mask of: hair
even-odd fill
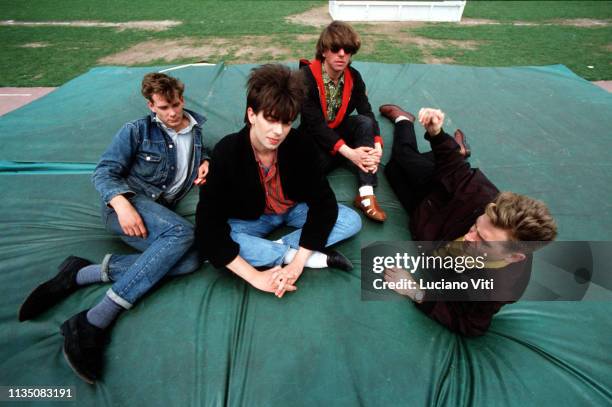
[[[509,249],[515,251],[531,252],[543,246],[547,243],[555,239],[557,235],[557,226],[546,205],[541,201],[522,195],[511,192],[500,192],[494,202],[489,204],[485,210],[493,225],[502,229],[509,231],[510,235]],[[542,244],[520,244],[520,242],[539,242]]]
[[[323,53],[335,47],[342,48],[347,48],[355,50],[352,54],[356,54],[360,48],[361,44],[360,37],[350,24],[340,21],[332,21],[321,33],[316,45],[316,59],[323,62],[324,58]]]
[[[177,79],[162,73],[148,73],[143,77],[141,91],[142,95],[151,102],[153,102],[152,95],[157,94],[164,97],[168,102],[172,102],[176,98],[182,97],[184,90],[184,85],[181,81]]]
[[[276,120],[286,123],[294,121],[300,112],[305,93],[304,81],[300,71],[294,71],[283,65],[277,64],[266,64],[252,69],[247,82],[247,110],[250,106],[256,115],[262,110],[266,119]],[[245,111],[245,123],[249,124],[248,117]]]

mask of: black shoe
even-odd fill
[[[19,321],[24,321],[34,318],[77,290],[76,275],[80,269],[91,264],[88,260],[73,256],[68,256],[58,268],[59,272],[56,276],[35,288],[29,295],[21,306],[19,312]]]
[[[327,256],[327,261],[328,267],[339,269],[345,271],[350,271],[353,269],[353,265],[349,259],[339,252],[335,250],[329,250],[324,252]]]
[[[109,343],[109,333],[107,329],[102,329],[95,326],[88,322],[86,314],[89,310],[85,310],[75,315],[66,321],[61,326],[61,332],[64,338],[63,352],[66,360],[75,373],[82,379],[88,383],[92,384],[101,377],[103,365],[103,354],[105,346]]]

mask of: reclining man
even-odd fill
[[[480,245],[489,249],[485,268],[504,270],[511,274],[530,273],[531,251],[556,238],[557,226],[544,202],[510,192],[500,192],[495,186],[480,170],[471,168],[465,157],[465,138],[461,132],[454,138],[443,132],[444,112],[426,107],[419,112],[419,121],[427,131],[425,138],[431,143],[432,152],[421,154],[418,150],[413,123],[416,117],[397,106],[388,104],[380,107],[381,114],[395,123],[394,139],[391,158],[384,170],[391,186],[410,217],[410,229],[414,241],[463,241],[465,246]],[[504,305],[513,301],[427,301],[427,296],[422,290],[398,290],[414,300],[417,308],[450,329],[467,336],[483,335],[489,327],[494,314]],[[401,278],[410,278],[410,274],[402,270],[390,269],[384,273],[387,280],[396,281]],[[506,242],[503,244],[492,244],[492,242]],[[535,244],[524,242],[541,242]]]
[[[302,108],[300,128],[307,134],[313,137],[318,148],[318,158],[325,173],[329,172],[344,160],[357,174],[359,188],[353,204],[369,218],[379,222],[386,221],[386,214],[378,204],[373,188],[377,185],[377,171],[382,155],[382,141],[379,128],[367,97],[365,84],[357,70],[350,66],[351,56],[357,53],[361,45],[359,36],[349,24],[339,21],[334,21],[322,31],[316,46],[316,59],[312,61],[303,60],[299,63],[304,74],[307,90],[307,95]],[[358,114],[350,116],[355,109]]]
[[[218,142],[214,150],[207,185],[200,190],[200,198],[196,215],[196,239],[203,254],[216,268],[226,267],[256,288],[282,297],[284,292],[296,290],[295,283],[305,267],[317,268],[332,267],[349,270],[353,265],[336,251],[323,252],[325,247],[353,236],[361,229],[360,217],[351,209],[337,204],[334,193],[317,165],[316,154],[311,139],[290,126],[298,115],[304,93],[302,76],[284,66],[269,64],[254,68],[247,82],[246,126],[237,133],[226,136]],[[298,229],[275,241],[265,239],[266,235],[283,224]],[[267,269],[260,272],[254,267]]]
[[[108,254],[100,264],[93,264],[88,260],[73,256],[68,257],[59,267],[59,273],[52,279],[38,286],[26,299],[19,312],[19,319],[23,321],[34,318],[81,287],[93,283],[114,282],[102,300],[92,308],[76,314],[61,325],[61,331],[64,336],[64,354],[72,369],[85,381],[92,383],[101,377],[103,351],[109,337],[111,324],[123,310],[129,309],[163,277],[190,273],[199,268],[200,263],[194,243],[194,229],[191,223],[171,210],[189,191],[193,185],[202,185],[208,172],[209,158],[203,149],[201,127],[206,118],[184,108],[184,85],[178,80],[161,73],[151,73],[144,76],[141,91],[152,113],[146,117],[126,124],[120,129],[103,155],[93,174],[93,182],[102,199],[102,219],[108,230],[120,236],[122,240],[142,253],[126,255]]]

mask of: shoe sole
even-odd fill
[[[463,132],[462,131],[463,136],[458,138],[460,139],[458,141],[456,136],[453,136],[453,137],[460,148],[460,154],[462,154],[466,159],[470,157],[471,155],[471,147],[469,143],[467,142],[467,138]]]
[[[353,206],[361,211],[367,218],[371,220],[382,224],[383,223],[386,221],[386,218],[382,220],[375,219],[371,217],[365,212],[361,206],[361,205],[354,201],[353,202]]]
[[[379,107],[379,113],[384,117],[392,121],[394,121],[397,117],[402,116],[407,117],[412,124],[416,121],[416,117],[411,113],[406,111],[399,106],[400,105],[390,104],[384,104]],[[382,106],[392,106],[402,112],[407,113],[405,114],[401,114],[393,118],[388,116],[381,111]]]
[[[350,261],[351,260],[344,258],[351,264],[350,268],[346,268],[335,266],[328,266],[331,268],[342,271],[343,272],[350,273],[354,268],[354,267]]]
[[[95,384],[95,381],[82,374],[74,365],[66,351],[65,342],[62,347],[62,352],[66,361],[69,366],[78,377],[87,383],[91,385]],[[65,330],[66,329],[62,323],[61,329],[61,333],[64,337],[65,339],[66,335]]]

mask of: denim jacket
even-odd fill
[[[170,186],[176,175],[176,149],[172,140],[154,119],[154,113],[144,118],[126,123],[116,134],[107,150],[103,154],[93,174],[93,182],[105,205],[115,196],[123,194],[127,197],[137,194],[141,194],[168,206],[163,195],[165,188]],[[203,116],[185,109],[197,122],[194,128],[194,138],[192,160],[190,164],[190,172],[185,184],[172,202],[177,202],[187,194],[198,174],[199,165],[205,160],[210,160],[208,149],[203,146],[202,139],[202,124],[207,120]]]

